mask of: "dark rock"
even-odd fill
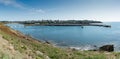
[[[105,45],[99,48],[100,51],[104,51],[113,52],[114,50],[114,45]]]
[[[74,48],[72,48],[72,51],[76,51],[76,49]]]
[[[45,41],[45,43],[50,44],[50,42],[49,41]]]

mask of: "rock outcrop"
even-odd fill
[[[104,51],[113,52],[114,50],[114,45],[105,45],[99,48],[100,51]]]

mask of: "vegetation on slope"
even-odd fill
[[[7,41],[8,41],[8,45],[9,43],[13,48],[11,49],[16,50],[14,51],[18,53],[18,55],[13,54],[4,52],[7,50],[3,51],[0,48],[0,59],[16,59],[18,57],[20,59],[119,59],[120,57],[120,53],[110,52],[106,52],[90,51],[80,51],[72,49],[64,49],[56,47],[50,44],[41,42],[29,37],[25,36],[22,34],[14,30],[13,30],[1,23],[0,26],[0,35],[2,35],[1,37]],[[8,49],[7,47],[6,49]],[[12,55],[14,56],[11,56]]]

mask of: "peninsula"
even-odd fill
[[[35,21],[37,20],[33,20],[29,21],[2,21],[0,22],[7,23],[18,23],[23,24],[27,26],[95,26],[108,27],[112,27],[110,25],[102,24],[104,23],[100,21],[86,20],[41,20]]]

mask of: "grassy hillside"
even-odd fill
[[[0,51],[0,59],[119,59],[120,57],[120,53],[111,52],[107,52],[91,51],[80,51],[72,49],[64,49],[56,47],[50,44],[41,42],[34,39],[26,36],[14,30],[13,30],[6,26],[3,25],[5,24],[0,23],[0,44],[1,42]]]

